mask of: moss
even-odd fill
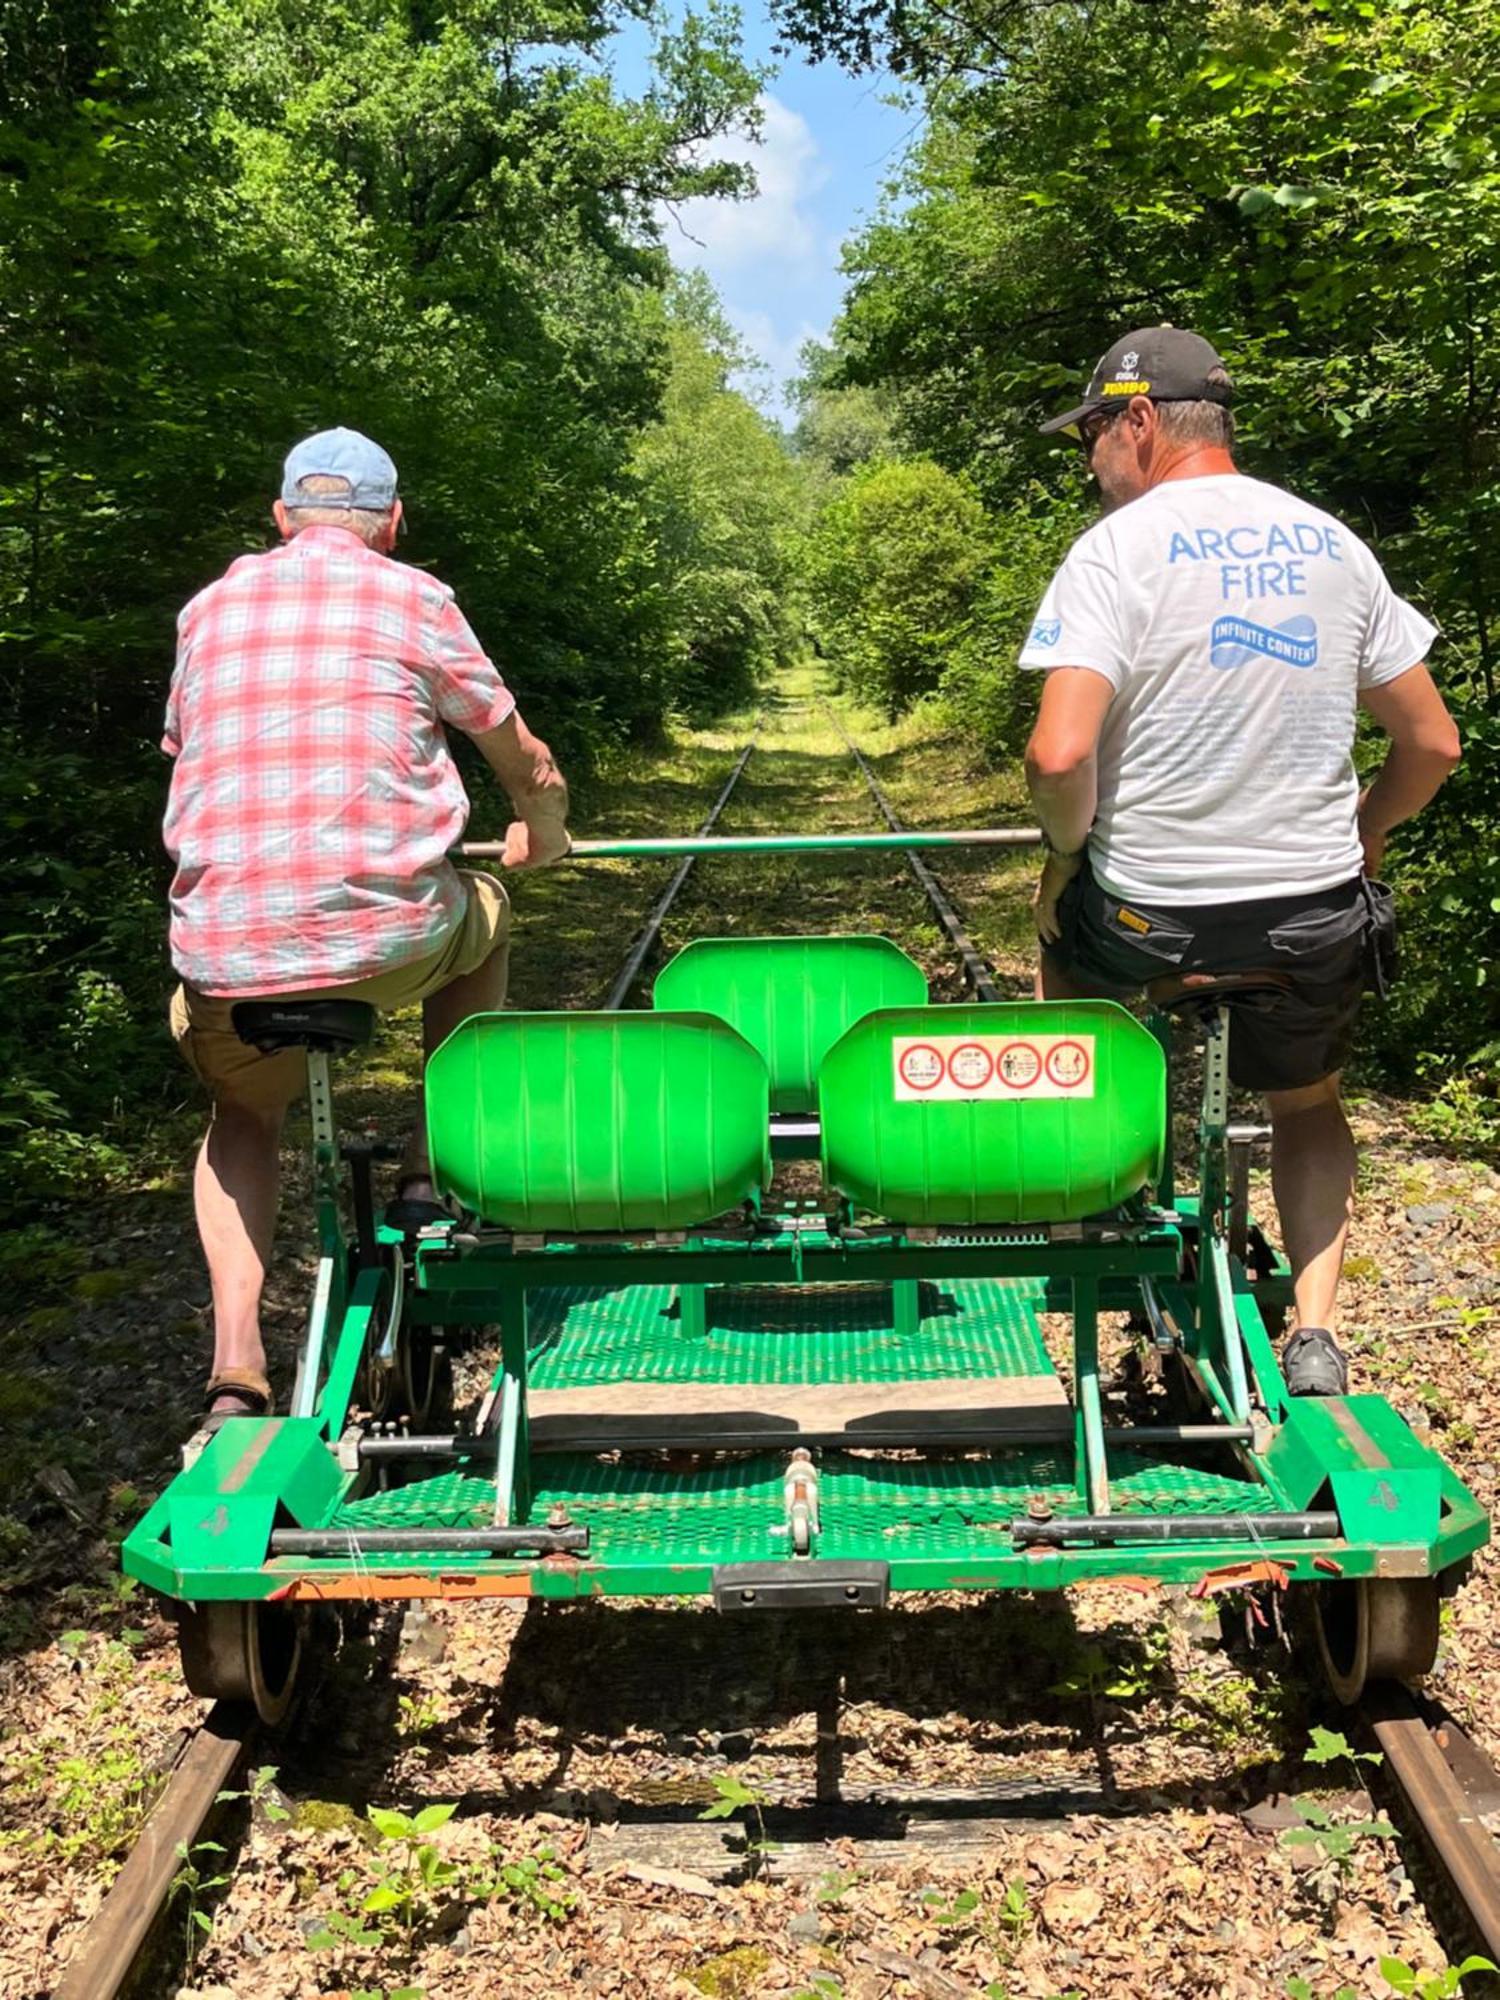
[[[84,1273],[74,1279],[71,1289],[76,1298],[87,1304],[98,1304],[126,1295],[138,1289],[145,1280],[156,1275],[158,1266],[150,1262],[138,1261],[131,1263]]]
[[[686,1975],[689,1983],[712,2000],[751,2000],[763,1990],[763,1982],[770,1965],[769,1953],[760,1946],[746,1945],[736,1947],[705,1962]]]
[[[1343,1266],[1343,1274],[1345,1278],[1357,1282],[1378,1280],[1382,1274],[1380,1265],[1375,1258],[1362,1254],[1356,1254],[1345,1258]]]
[[[296,1810],[296,1824],[299,1829],[317,1832],[345,1832],[365,1836],[369,1828],[352,1807],[342,1802],[312,1799],[301,1801]]]
[[[18,1423],[54,1408],[58,1399],[56,1391],[36,1376],[26,1375],[0,1376],[0,1422]]]

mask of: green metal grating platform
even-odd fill
[[[707,1332],[697,1340],[684,1336],[676,1287],[562,1288],[534,1293],[529,1303],[530,1377],[534,1390],[635,1381],[713,1383],[918,1382],[965,1376],[1036,1376],[1053,1372],[1034,1313],[1045,1286],[1029,1280],[922,1282],[919,1291],[921,1322],[913,1334],[898,1334],[893,1325],[891,1286],[877,1283],[795,1288],[780,1286],[717,1286],[707,1289]]]
[[[883,1552],[893,1559],[973,1559],[975,1529],[995,1529],[997,1552],[1008,1549],[1008,1525],[1039,1497],[1059,1516],[1087,1511],[1072,1482],[1071,1451],[1008,1449],[949,1463],[827,1453],[821,1467],[822,1530],[818,1553],[826,1559]],[[629,1565],[769,1560],[785,1552],[784,1540],[771,1532],[783,1524],[784,1455],[760,1453],[691,1471],[567,1456],[542,1461],[532,1508],[541,1517],[558,1501],[591,1532],[592,1559]],[[1252,1483],[1170,1463],[1157,1455],[1121,1450],[1112,1459],[1112,1490],[1119,1512],[1188,1513],[1252,1511],[1264,1501],[1264,1489]],[[344,1504],[329,1525],[353,1529],[486,1525],[493,1506],[494,1484],[481,1476],[447,1474]]]
[[[931,1383],[967,1378],[1056,1379],[1036,1318],[1044,1285],[1026,1280],[923,1283],[920,1324],[909,1334],[895,1331],[889,1285],[711,1288],[704,1335],[685,1337],[675,1288],[656,1286],[557,1289],[533,1295],[530,1312],[532,1389],[609,1386],[626,1406],[631,1383],[681,1384],[685,1395],[706,1384]],[[974,1558],[976,1531],[995,1530],[998,1552],[1015,1517],[1040,1502],[1057,1515],[1084,1513],[1070,1447],[1048,1443],[937,1458],[827,1451],[820,1466],[821,1557],[871,1555],[933,1562]],[[767,1560],[783,1554],[785,1452],[759,1451],[686,1470],[659,1463],[567,1452],[536,1461],[533,1518],[561,1503],[573,1520],[590,1528],[593,1560],[630,1566]],[[1141,1451],[1118,1450],[1111,1463],[1114,1503],[1121,1512],[1206,1513],[1253,1509],[1264,1502],[1264,1488]],[[485,1525],[493,1510],[494,1484],[475,1467],[364,1497],[340,1507],[331,1525],[353,1529]]]

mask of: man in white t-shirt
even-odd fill
[[[1338,1087],[1377,932],[1390,924],[1388,893],[1373,884],[1388,833],[1430,801],[1459,757],[1457,732],[1424,664],[1437,629],[1396,595],[1364,542],[1326,512],[1235,470],[1229,375],[1208,341],[1180,329],[1147,327],[1116,341],[1097,366],[1081,406],[1041,427],[1079,440],[1104,497],[1105,517],[1077,541],[1047,588],[1019,662],[1047,674],[1027,761],[1028,783],[1049,850],[1035,901],[1046,997],[1125,996],[1161,976],[1274,970],[1285,982],[1270,1005],[1233,1009],[1229,1069],[1236,1084],[1264,1092],[1273,1128],[1273,1187],[1295,1286],[1297,1325],[1283,1356],[1293,1394],[1344,1394],[1348,1368],[1332,1334],[1357,1163]],[[1391,738],[1382,772],[1361,797],[1351,757],[1359,705]]]

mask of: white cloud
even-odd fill
[[[700,157],[706,160],[732,161],[750,165],[755,171],[757,192],[745,201],[699,198],[682,203],[664,216],[667,240],[676,262],[701,266],[717,279],[743,274],[749,267],[806,267],[820,262],[824,252],[810,202],[829,177],[816,140],[805,119],[769,94],[761,95],[762,130],[759,139],[726,136],[707,144]]]
[[[768,93],[759,102],[762,121],[760,138],[724,137],[705,146],[701,158],[748,163],[756,175],[756,193],[747,200],[693,199],[661,212],[664,238],[675,263],[703,269],[713,281],[733,325],[774,378],[769,391],[752,380],[744,386],[779,413],[784,383],[796,373],[799,347],[823,330],[797,311],[794,325],[778,306],[797,308],[837,264],[837,254],[816,211],[816,197],[829,181],[829,170],[806,119]]]

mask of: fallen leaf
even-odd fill
[[[1098,1890],[1088,1886],[1072,1887],[1056,1881],[1046,1889],[1041,1900],[1042,1915],[1049,1927],[1054,1930],[1085,1928],[1097,1920],[1103,1909],[1103,1896]]]

